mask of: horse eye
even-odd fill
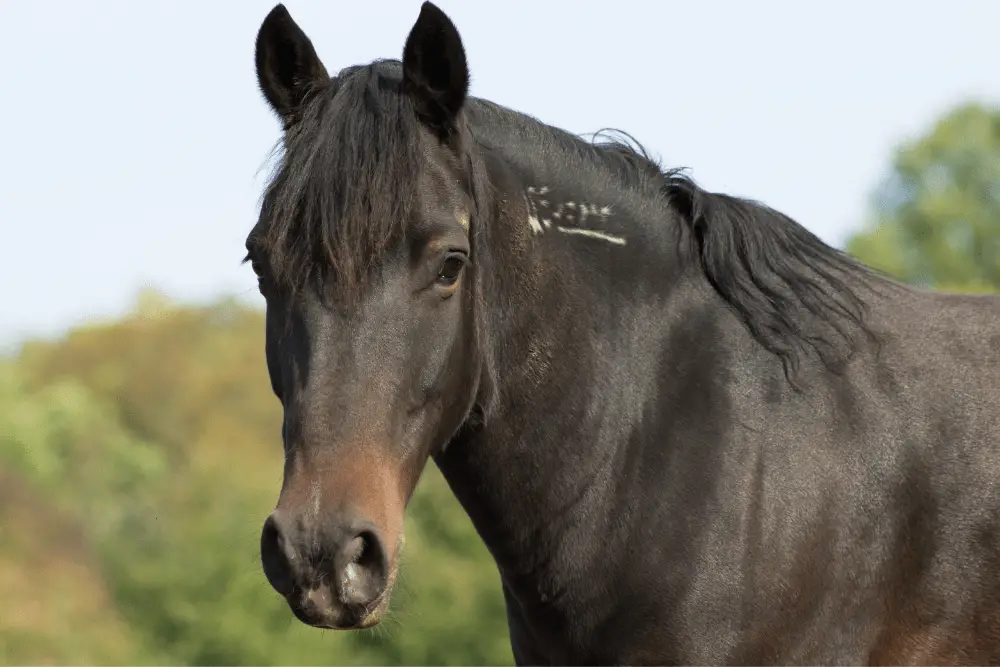
[[[451,255],[446,259],[438,273],[437,280],[438,284],[445,287],[450,287],[455,284],[460,275],[465,263],[463,259],[457,255]]]

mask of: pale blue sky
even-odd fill
[[[670,166],[687,165],[698,182],[709,189],[753,197],[778,208],[837,246],[863,222],[870,193],[886,172],[896,144],[927,129],[937,116],[966,100],[1000,102],[1000,2],[889,0],[818,2],[671,1],[439,0],[463,34],[473,75],[473,92],[581,134],[609,126],[628,130]],[[92,0],[6,0],[0,3],[0,123],[4,135],[0,177],[0,212],[4,257],[0,265],[0,343],[25,335],[54,333],[87,317],[114,315],[128,308],[140,286],[156,285],[179,299],[201,300],[232,291],[260,304],[249,268],[240,266],[244,236],[255,218],[268,155],[279,127],[257,93],[253,63],[254,37],[273,0],[212,1]],[[419,7],[419,0],[288,0],[285,5],[311,38],[330,71],[378,57],[398,56]]]

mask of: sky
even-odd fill
[[[677,1],[439,0],[463,36],[472,75],[472,92],[578,134],[615,126],[634,136],[669,167],[684,166],[703,188],[754,198],[782,211],[837,247],[865,224],[871,194],[888,172],[895,147],[929,130],[937,118],[962,102],[1000,103],[1000,2],[905,0],[813,2]],[[275,0],[0,0],[0,226],[0,343],[56,334],[91,318],[114,317],[130,308],[140,288],[155,287],[182,301],[203,302],[228,293],[262,306],[250,268],[240,265],[245,237],[255,220],[279,126],[257,90],[252,51],[257,30]],[[381,57],[398,57],[419,10],[419,0],[286,0],[287,9],[312,40],[329,71]]]

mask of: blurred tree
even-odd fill
[[[101,565],[101,546],[114,544],[142,512],[145,500],[161,469],[158,451],[131,439],[102,404],[79,385],[64,381],[33,395],[25,391],[11,364],[1,363],[0,368],[0,601],[0,662],[7,664],[162,664],[165,655],[146,645],[115,606],[113,586]]]
[[[117,608],[99,562],[75,518],[57,509],[39,489],[9,471],[0,471],[0,601],[0,664],[58,665],[63,664],[154,664],[164,662],[148,653],[141,638],[129,627]]]
[[[937,122],[928,134],[902,146],[897,152],[891,174],[878,189],[874,198],[874,217],[867,229],[848,240],[847,251],[867,263],[905,282],[923,287],[950,291],[987,292],[1000,290],[1000,111],[971,104],[958,107]]]

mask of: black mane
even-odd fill
[[[845,254],[829,246],[791,218],[762,204],[731,196],[706,192],[679,173],[664,176],[663,192],[671,203],[681,212],[691,234],[692,247],[710,284],[734,310],[760,344],[781,358],[788,375],[794,374],[803,356],[811,347],[829,367],[852,353],[854,340],[852,331],[855,327],[870,335],[864,324],[866,304],[854,289],[854,285],[869,284],[874,274]]]
[[[794,371],[810,347],[829,363],[852,347],[852,326],[863,327],[865,304],[852,287],[853,279],[876,275],[821,240],[787,216],[755,202],[703,190],[680,169],[665,170],[638,142],[620,131],[612,138],[602,131],[589,141],[488,101],[469,98],[467,111],[486,123],[495,142],[512,132],[531,140],[538,158],[574,161],[592,167],[605,183],[610,172],[613,186],[660,199],[682,216],[688,255],[696,260],[713,288],[736,313],[759,343],[782,359],[787,371]],[[310,279],[323,281],[332,276],[339,296],[355,295],[388,246],[404,233],[414,205],[420,163],[417,117],[407,97],[400,92],[401,66],[397,60],[383,60],[346,69],[316,92],[285,134],[284,158],[265,195],[260,227],[254,241],[267,256],[274,278],[298,290]]]

